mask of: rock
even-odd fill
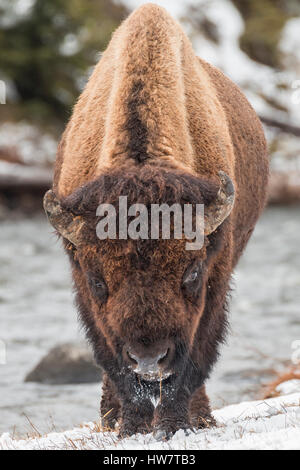
[[[25,382],[36,382],[48,384],[69,384],[92,383],[100,382],[102,377],[102,370],[96,366],[92,354],[86,346],[70,343],[65,343],[57,346],[51,349],[48,353],[36,366],[25,378]]]

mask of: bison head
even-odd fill
[[[45,195],[44,206],[51,223],[62,236],[70,254],[80,313],[93,344],[98,360],[105,368],[109,367],[111,356],[117,361],[119,370],[131,374],[137,374],[142,380],[155,381],[173,375],[178,376],[184,367],[184,362],[191,352],[204,310],[211,268],[224,242],[224,236],[221,225],[231,212],[234,196],[233,184],[227,175],[220,173],[220,179],[209,181],[175,169],[158,168],[147,164],[139,168],[134,165],[123,169],[111,170],[60,201],[52,190]],[[149,207],[153,203],[182,204],[205,204],[205,237],[203,247],[199,250],[186,250],[186,239],[156,240],[109,239],[99,240],[96,235],[97,216],[96,211],[100,203],[111,203],[117,208],[119,196],[128,196],[128,205],[139,202]]]

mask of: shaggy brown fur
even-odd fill
[[[268,172],[268,161],[265,141],[261,125],[255,113],[239,89],[219,71],[196,57],[189,41],[177,23],[160,7],[148,4],[135,11],[117,30],[90,79],[75,108],[59,147],[53,188],[64,210],[85,219],[85,243],[75,248],[65,239],[71,261],[79,311],[94,349],[96,359],[106,372],[101,408],[103,416],[113,409],[107,416],[107,424],[111,426],[121,416],[121,433],[147,432],[154,427],[167,433],[184,428],[212,423],[209,405],[203,385],[217,357],[218,346],[224,337],[226,322],[226,301],[231,273],[251,234],[265,201]],[[234,183],[236,194],[235,204],[230,216],[212,233],[206,237],[204,247],[198,251],[186,251],[184,240],[98,240],[95,234],[96,208],[100,202],[115,203],[120,195],[128,195],[128,203],[203,203],[208,206],[215,198],[219,187],[218,173],[220,169],[228,174]],[[133,344],[146,354],[159,342],[172,344],[172,354],[167,365],[174,374],[160,383],[140,380],[129,368],[124,357],[124,345]],[[181,282],[195,265],[200,270],[199,280],[187,287]],[[155,409],[151,398],[160,399]]]

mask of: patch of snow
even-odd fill
[[[290,380],[283,382],[276,387],[276,391],[280,393],[282,395],[286,395],[296,393],[300,393],[300,379],[293,379],[291,380]]]
[[[284,53],[289,55],[292,52],[297,58],[300,64],[299,34],[300,28],[300,17],[296,17],[289,20],[286,24],[283,31],[282,36],[280,43],[280,50]]]
[[[155,409],[158,405],[160,401],[160,397],[158,397],[160,396],[156,397],[153,395],[151,395],[150,398],[152,405],[153,403],[153,405]]]
[[[0,449],[20,449],[47,450],[61,449],[116,450],[131,449],[158,450],[162,449],[173,450],[221,449],[266,450],[300,449],[300,392],[283,397],[278,397],[263,401],[246,402],[229,406],[213,412],[218,424],[215,428],[191,432],[187,437],[183,430],[179,430],[170,441],[156,441],[152,434],[143,435],[139,434],[125,439],[119,439],[116,432],[97,432],[94,423],[87,423],[83,427],[60,433],[53,433],[40,437],[21,440],[16,440],[8,433],[4,433],[0,438]]]
[[[1,124],[0,135],[0,147],[16,147],[25,164],[44,164],[53,162],[56,154],[57,142],[50,134],[42,133],[34,126],[24,121],[16,123],[8,122]]]

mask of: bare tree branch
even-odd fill
[[[270,118],[263,116],[259,116],[261,121],[267,126],[269,127],[273,127],[279,129],[283,132],[286,133],[291,134],[297,137],[300,137],[300,127],[295,126]]]

